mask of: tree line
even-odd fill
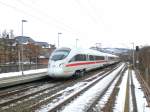
[[[137,62],[136,65],[144,74],[150,74],[150,46],[145,46],[141,48],[139,49],[141,50],[136,51],[135,56],[137,57],[135,58]]]
[[[11,39],[9,39],[1,38],[0,41],[1,39],[0,44],[0,63],[1,65],[4,64],[2,65],[7,64],[18,64],[19,60],[23,60],[24,62],[28,62],[29,64],[34,63],[36,63],[40,55],[40,52],[42,48],[41,46],[35,45],[31,43],[29,43],[25,45],[23,45],[23,58],[21,54],[22,52],[22,45],[15,43],[15,40]]]
[[[0,33],[0,38],[8,38],[13,39],[15,37],[14,32],[12,29],[8,31],[6,29],[4,30]]]

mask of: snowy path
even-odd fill
[[[0,75],[0,79],[3,78],[5,78],[17,76],[21,76],[22,74],[22,72],[11,72],[7,73],[1,73]],[[42,69],[30,70],[24,71],[24,75],[36,74],[37,73],[47,72],[47,68]]]
[[[126,88],[128,75],[128,71],[126,71],[123,77],[123,79],[119,87],[120,88],[117,99],[116,98],[116,103],[113,111],[116,112],[124,112],[124,109],[126,97],[125,98],[126,94]]]
[[[132,112],[134,109],[134,111],[137,110],[137,112],[150,112],[150,108],[149,107],[145,107],[147,106],[147,102],[144,96],[144,93],[143,92],[140,84],[136,77],[135,71],[131,70],[128,69],[125,74],[121,83],[119,87],[120,89],[117,97],[115,106],[113,110],[113,112],[125,112],[123,111],[128,110]],[[128,74],[129,76],[132,75],[133,83],[133,85],[132,86],[131,82],[131,77],[128,79],[130,79],[129,88],[129,96],[126,97],[126,93],[127,89],[125,89],[128,84],[127,85],[128,80],[127,82],[128,78]],[[125,102],[126,100],[129,101],[129,105],[128,109],[126,108],[125,107]],[[133,105],[137,105],[137,109],[135,106]],[[134,96],[135,94],[135,99],[133,98]],[[134,95],[132,92],[134,91]],[[134,86],[135,87],[131,87],[133,86]],[[133,88],[134,90],[132,90]]]
[[[135,86],[135,93],[137,104],[137,108],[138,112],[150,112],[150,107],[147,107],[147,105],[148,105],[146,100],[144,96],[144,94],[141,88],[141,86],[137,79],[134,71],[132,71],[133,81],[133,82]]]

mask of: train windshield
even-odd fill
[[[64,59],[65,58],[69,55],[70,51],[71,50],[59,50],[55,51],[52,55],[51,60],[55,61]]]

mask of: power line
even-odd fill
[[[34,7],[33,6],[33,5],[26,4],[26,3],[21,0],[17,0],[18,2],[24,6],[25,6],[41,14],[41,15],[45,15],[43,16],[47,17],[52,20],[56,22],[54,23],[58,23],[61,24],[67,28],[71,29],[72,28],[68,26],[63,23],[57,19],[47,14],[43,11],[41,11],[41,10]]]
[[[34,7],[34,6],[30,4],[30,5],[26,3],[21,0],[17,0],[18,2],[24,6],[25,6],[37,12],[38,12],[39,15],[39,13],[47,18],[48,18],[53,21],[56,23],[54,24],[59,24],[59,27],[61,25],[65,28],[63,29],[68,29],[65,31],[70,31],[68,30],[78,32],[80,31],[76,31],[72,28],[61,21],[49,15],[45,12],[39,9]],[[72,34],[79,35],[78,33],[74,33]]]
[[[0,1],[0,5],[1,4],[14,10],[22,14],[23,13],[38,20],[44,23],[46,23],[46,25],[49,24],[53,24],[51,23],[45,19],[46,20],[45,22],[43,18],[42,18],[29,13],[30,12],[27,12],[21,9],[14,6],[8,4],[4,2]],[[62,29],[65,31],[66,31],[79,36],[79,34],[69,31],[70,29],[69,30],[65,28],[64,27],[59,25],[55,25],[55,27]]]

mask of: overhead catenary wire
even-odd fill
[[[32,4],[33,5],[29,4],[28,4],[22,0],[15,0],[19,2],[18,3],[22,4],[23,6],[27,7],[36,12],[38,12],[36,13],[44,16],[48,18],[54,22],[56,23],[54,24],[58,24],[61,25],[67,29],[72,30],[73,30],[70,26],[69,24],[69,26],[62,22],[63,21],[58,20],[58,18],[54,18],[54,17],[49,15],[44,11],[43,11],[38,8],[37,8]]]

